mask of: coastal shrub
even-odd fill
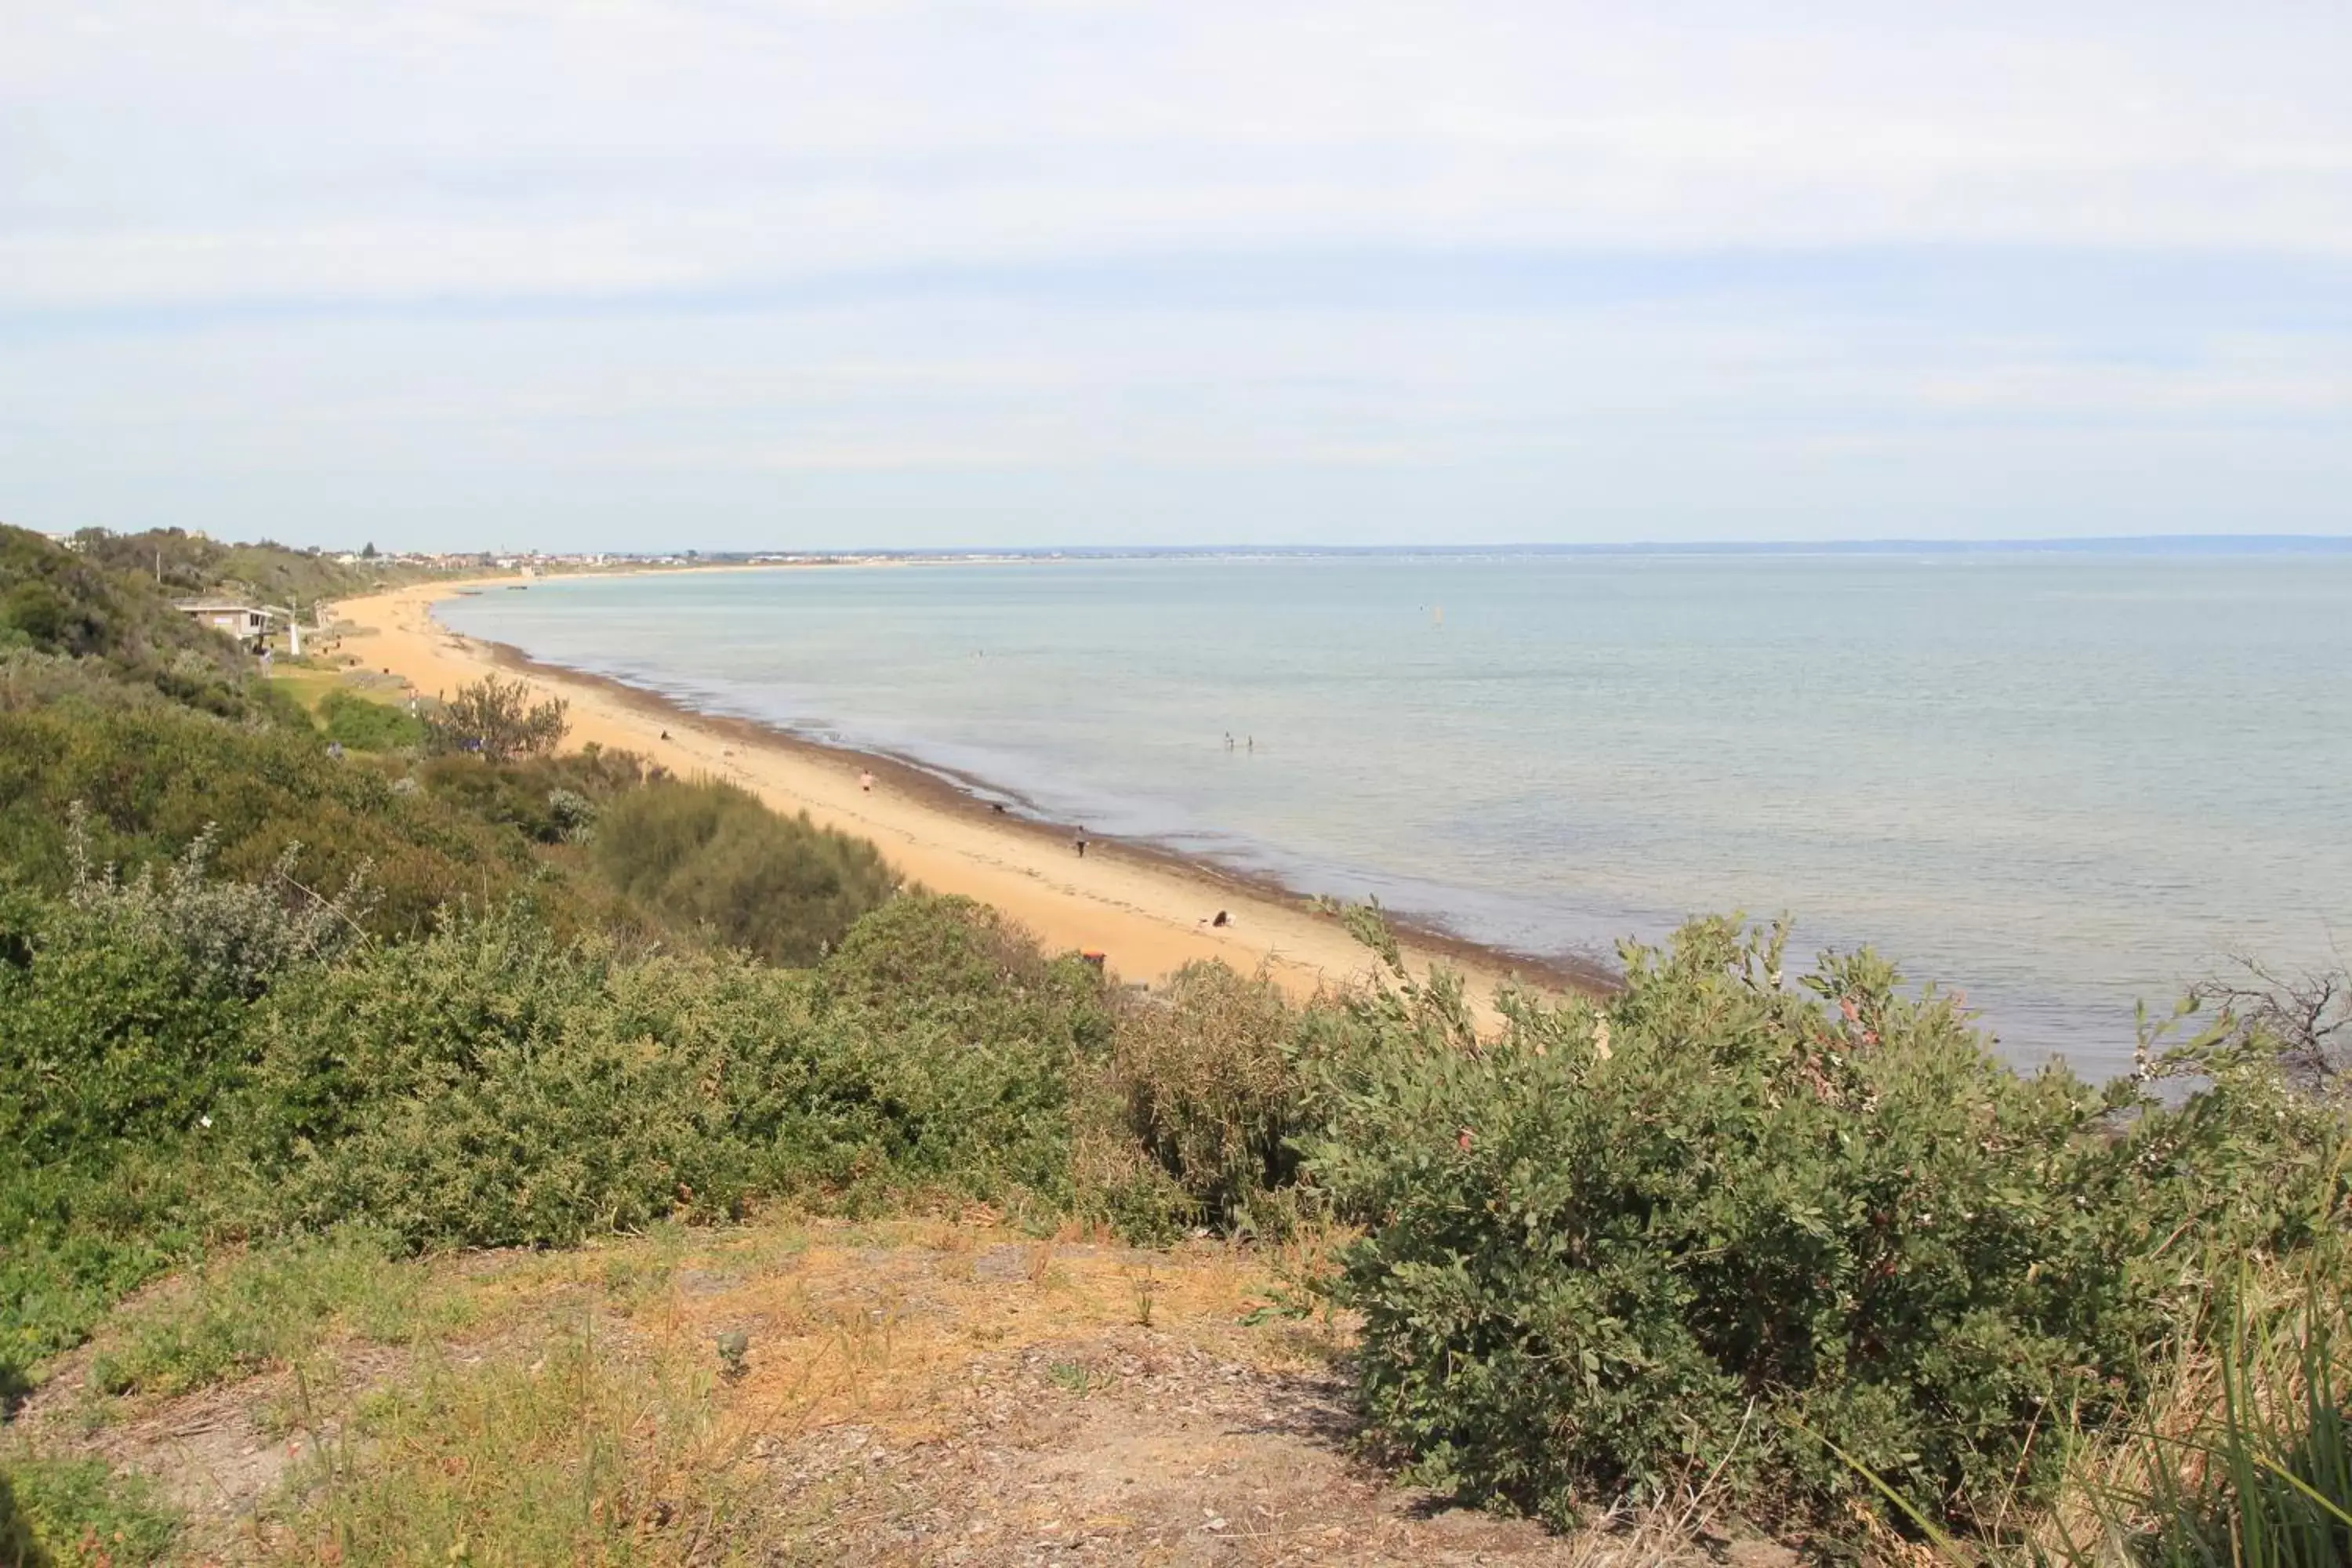
[[[1015,1037],[1063,1039],[1083,1055],[1098,1055],[1108,1043],[1115,1019],[1099,973],[1073,952],[1049,957],[1030,932],[1000,911],[968,897],[911,893],[893,900],[858,922],[823,964],[817,979],[827,1003],[896,1025],[918,1019],[944,1027],[953,1036],[974,1041]]]
[[[599,809],[593,852],[596,865],[621,892],[674,925],[706,931],[710,939],[785,966],[815,963],[862,917],[891,897],[898,878],[872,842],[814,826],[806,815],[782,816],[743,789],[723,782],[663,779],[611,800]]]
[[[0,899],[0,947],[12,955],[0,964],[0,1146],[28,1165],[101,1155],[121,1142],[174,1137],[192,1130],[243,1064],[247,999],[231,977],[161,930],[100,908],[80,908],[19,892]]]
[[[194,1246],[205,1118],[245,1068],[248,1004],[238,964],[220,965],[166,927],[100,900],[77,905],[17,889],[0,889],[0,1399],[43,1357],[74,1343],[110,1302]]]
[[[364,866],[375,898],[362,923],[384,937],[423,931],[443,902],[461,897],[486,903],[526,891],[553,924],[569,931],[596,929],[614,918],[608,896],[546,867],[528,836],[438,788],[402,791],[396,765],[358,756],[332,759],[310,730],[257,730],[159,705],[110,709],[36,708],[0,711],[0,861],[34,885],[62,894],[73,878],[72,813],[76,801],[86,805],[89,853],[95,861],[119,863],[131,877],[141,865],[171,862],[207,828],[213,833],[213,864],[225,878],[269,882],[289,844],[302,847],[295,876],[314,893],[333,894]],[[542,808],[548,784],[536,785]]]
[[[1628,945],[1622,994],[1550,1007],[1518,1000],[1507,1035],[1487,1044],[1434,1051],[1394,999],[1359,1005],[1369,1038],[1323,1068],[1309,1173],[1337,1210],[1366,1228],[1346,1253],[1336,1295],[1364,1314],[1360,1390],[1370,1428],[1434,1485],[1564,1521],[1590,1503],[1660,1495],[1709,1474],[1733,1492],[1813,1509],[1862,1484],[1842,1452],[1944,1518],[2047,1491],[2058,1448],[2032,1440],[2066,1413],[2093,1425],[2128,1405],[2144,1383],[2143,1349],[2163,1327],[2158,1292],[2120,1249],[2105,1209],[2129,1155],[2102,1128],[2129,1092],[2096,1093],[2058,1069],[2022,1079],[1994,1059],[1950,996],[1904,994],[1892,968],[1871,953],[1826,958],[1799,989],[1782,984],[1780,942],[1717,919],[1687,925],[1666,952]]]
[[[959,1016],[989,1020],[985,1030],[960,1029],[918,1007],[876,1007],[830,990],[842,975],[801,975],[725,954],[623,958],[609,942],[565,942],[520,910],[452,918],[427,939],[371,949],[281,983],[253,1015],[256,1064],[243,1093],[222,1113],[250,1153],[252,1224],[316,1227],[349,1219],[384,1226],[410,1246],[562,1245],[670,1215],[731,1215],[760,1194],[866,1203],[887,1192],[949,1191],[974,1197],[1060,1201],[1069,1185],[1069,1075],[1086,1011],[1076,993],[1048,1005],[1016,996]],[[1019,973],[1062,978],[1033,948]]]
[[[437,752],[468,753],[494,763],[555,752],[568,729],[566,702],[554,697],[533,703],[528,683],[488,675],[460,688],[425,721],[428,744]]]
[[[233,1112],[261,1184],[256,1201],[275,1220],[315,1226],[357,1218],[391,1229],[411,1246],[569,1245],[595,1231],[638,1226],[674,1211],[726,1212],[745,1192],[747,1152],[734,1128],[727,1088],[735,1050],[779,1024],[777,979],[740,964],[667,960],[624,965],[603,945],[563,942],[521,911],[454,917],[425,940],[390,945],[279,987],[256,1018],[257,1059],[248,1093]]]
[[[208,874],[215,834],[209,824],[162,875],[152,861],[126,881],[113,866],[95,867],[89,858],[86,814],[76,803],[68,827],[75,875],[67,900],[72,907],[143,947],[173,949],[191,961],[190,983],[247,999],[260,994],[278,975],[296,963],[327,962],[367,935],[362,923],[371,900],[362,863],[337,898],[321,897],[294,879],[301,847],[289,843],[266,884],[215,879]]]
[[[1204,1224],[1226,1230],[1279,1228],[1286,1217],[1283,1205],[1268,1201],[1295,1184],[1303,1105],[1301,1056],[1311,1051],[1318,1028],[1343,1023],[1331,1009],[1295,1009],[1265,975],[1246,976],[1211,960],[1186,965],[1156,995],[1129,999],[1120,1009],[1106,1052],[1086,1077],[1087,1130],[1081,1180],[1094,1189],[1123,1228],[1143,1237]]]
[[[612,797],[638,788],[645,777],[644,763],[633,753],[592,747],[570,754],[525,758],[500,763],[465,753],[433,756],[414,774],[426,793],[478,819],[514,829],[537,844],[551,846],[583,841],[583,827],[593,822]]]
[[[426,737],[425,721],[401,708],[370,700],[340,688],[328,691],[320,700],[316,712],[325,739],[356,751],[386,752],[423,746]]]

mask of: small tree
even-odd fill
[[[377,547],[371,541],[365,543],[360,554],[362,559],[372,561],[377,558],[378,554]]]
[[[521,680],[503,681],[494,675],[461,689],[426,722],[432,750],[442,752],[469,752],[493,762],[506,762],[519,755],[552,753],[567,731],[566,703],[559,698],[530,704],[529,685]]]

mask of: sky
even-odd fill
[[[45,530],[170,526],[336,547],[621,550],[1962,538],[2352,531],[2352,14],[2340,0],[1524,4],[721,1],[338,4],[333,0],[0,0],[0,520]]]

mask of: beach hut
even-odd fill
[[[268,618],[265,610],[239,604],[224,602],[181,602],[175,607],[201,624],[210,626],[245,642],[258,639],[266,634]]]

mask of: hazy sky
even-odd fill
[[[302,542],[621,548],[1167,542],[1362,542],[2352,531],[2352,7],[2338,0],[1787,4],[980,3],[250,3],[0,0],[0,519],[45,529],[170,524]]]

